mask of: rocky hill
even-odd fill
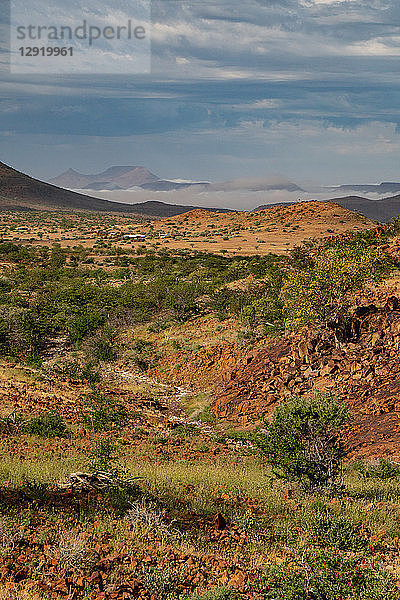
[[[293,334],[285,334],[263,350],[252,352],[243,357],[239,365],[227,374],[212,407],[214,412],[221,418],[243,426],[260,420],[263,414],[270,415],[279,402],[292,395],[310,395],[316,390],[334,390],[335,394],[350,406],[353,416],[349,442],[354,454],[380,455],[384,452],[400,457],[400,422],[398,417],[400,410],[400,302],[398,297],[389,295],[388,291],[374,298],[375,302],[361,305],[355,309],[352,319],[350,339],[344,344],[339,344],[333,333],[323,332],[307,328]]]
[[[162,238],[170,249],[194,248],[201,251],[212,252],[225,252],[246,255],[265,254],[269,253],[284,254],[291,248],[310,238],[322,239],[350,232],[361,231],[376,226],[372,221],[358,214],[343,208],[332,202],[309,201],[296,203],[290,206],[277,206],[256,212],[215,212],[211,215],[206,209],[199,209],[180,215],[161,220],[145,227],[139,225],[135,233],[145,233],[148,240]]]

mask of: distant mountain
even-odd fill
[[[137,187],[153,191],[168,191],[181,189],[190,187],[194,185],[203,185],[208,186],[209,182],[184,182],[161,179],[142,166],[114,166],[98,174],[88,175],[83,174],[71,169],[60,175],[50,180],[51,184],[61,187],[74,190],[107,190],[111,191],[122,190],[127,190]]]
[[[60,188],[50,184],[42,182],[26,175],[0,162],[0,210],[13,210],[17,211],[26,210],[79,210],[105,212],[117,212],[135,214],[150,217],[166,217],[178,215],[199,208],[195,206],[172,205],[160,202],[148,202],[133,204],[118,203],[100,199]],[[209,208],[203,210],[222,212],[231,212],[226,209]]]
[[[383,182],[379,184],[359,184],[351,185],[347,184],[329,188],[329,190],[335,193],[349,193],[354,192],[362,194],[373,193],[377,193],[382,195],[387,194],[396,194],[400,193],[400,183],[396,182]]]
[[[69,210],[80,209],[78,210],[136,213],[134,206],[95,198],[63,189],[37,180],[22,173],[0,162],[0,209],[5,210],[14,210],[29,209],[46,210],[65,209]]]
[[[139,186],[160,180],[159,178],[144,167],[138,166],[114,166],[98,174],[88,175],[83,174],[71,169],[60,175],[50,180],[51,184],[71,189],[128,189],[135,186]]]
[[[388,222],[395,217],[400,216],[400,194],[390,197],[374,200],[358,196],[350,196],[335,198],[328,200],[348,209],[359,213],[376,221],[383,222]]]
[[[135,207],[135,211],[141,214],[162,217],[168,217],[180,215],[194,210],[198,211],[198,210],[210,212],[227,213],[237,212],[230,209],[218,208],[212,208],[195,206],[173,205],[156,201],[145,201],[147,202],[133,204],[128,206]]]

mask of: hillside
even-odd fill
[[[212,408],[219,417],[241,425],[254,422],[263,414],[271,415],[279,402],[293,394],[310,395],[316,389],[331,390],[351,407],[354,421],[349,442],[354,456],[380,456],[384,453],[399,459],[400,427],[398,422],[400,386],[400,363],[397,357],[400,344],[400,302],[397,297],[380,291],[366,310],[355,311],[353,318],[353,329],[358,331],[346,346],[338,346],[332,333],[319,331],[308,328],[291,335],[283,335],[263,350],[252,352],[239,365],[226,375]]]
[[[395,217],[400,216],[400,195],[379,199],[371,199],[360,196],[350,195],[348,196],[334,197],[327,200],[322,200],[322,202],[332,202],[346,209],[357,213],[375,221],[386,223],[390,221]],[[271,206],[291,206],[297,202],[286,202],[272,205],[262,205],[256,208],[253,212],[258,212],[267,209]]]
[[[196,207],[187,206],[171,205],[160,202],[147,202],[135,204],[128,204],[113,202],[96,198],[67,190],[39,181],[20,172],[0,162],[0,210],[11,210],[15,211],[22,210],[78,210],[102,212],[113,212],[134,214],[153,217],[177,215],[195,209]],[[131,175],[121,171],[128,168],[121,167],[118,172],[120,178]],[[141,172],[142,177],[152,178]],[[206,210],[220,210],[218,209],[203,209]]]
[[[320,239],[353,231],[360,231],[375,225],[372,221],[331,202],[304,202],[286,206],[277,206],[256,212],[246,213],[246,212],[210,213],[203,209],[194,210],[183,215],[167,218],[151,224],[137,226],[131,233],[146,234],[146,243],[151,244],[159,240],[170,249],[193,248],[197,250],[211,252],[224,252],[240,254],[264,254],[271,252],[282,254],[307,239],[316,238]]]
[[[70,210],[77,209],[82,210],[108,212],[119,212],[132,213],[136,212],[135,208],[128,205],[106,201],[62,189],[52,185],[38,181],[0,162],[0,209],[5,210],[19,210],[20,208],[40,210],[55,210],[59,209]]]
[[[332,201],[349,210],[355,211],[369,218],[383,223],[388,222],[395,217],[400,216],[400,195],[393,196],[377,200],[372,200],[367,198],[356,196],[347,196],[333,199]]]

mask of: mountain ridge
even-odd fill
[[[150,201],[134,204],[125,204],[97,198],[61,188],[38,180],[20,172],[0,161],[0,210],[73,210],[103,212],[114,212],[136,214],[140,217],[164,217],[177,215],[197,209],[199,206],[172,205],[156,201]],[[208,212],[232,212],[228,209],[205,208]]]
[[[56,177],[51,179],[48,183],[61,187],[80,189],[90,189],[90,186],[102,183],[107,186],[113,183],[115,189],[127,189],[136,185],[140,185],[154,182],[160,179],[143,166],[113,166],[100,173],[94,174],[84,174],[74,170],[70,169]]]

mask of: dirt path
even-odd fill
[[[107,367],[103,372],[103,377],[110,380],[127,382],[135,384],[143,384],[150,387],[151,392],[155,387],[160,397],[158,398],[163,403],[167,410],[166,416],[168,421],[180,424],[195,425],[200,428],[203,434],[208,435],[214,434],[217,429],[208,423],[203,423],[193,418],[196,414],[196,411],[189,415],[182,402],[184,398],[189,396],[195,393],[190,388],[181,386],[165,384],[143,374],[134,373],[130,371],[120,369],[113,367]]]

